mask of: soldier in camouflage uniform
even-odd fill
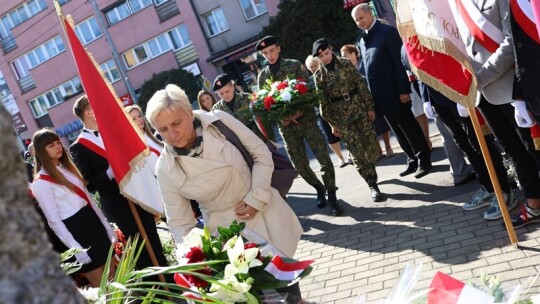
[[[343,210],[337,202],[336,194],[335,175],[333,164],[328,154],[324,137],[317,125],[317,118],[314,109],[308,108],[279,123],[278,125],[280,133],[285,143],[285,147],[294,166],[298,173],[305,181],[316,189],[317,193],[317,206],[322,209],[328,202],[332,210],[332,214],[335,216],[342,214]],[[256,48],[269,63],[261,72],[258,76],[258,85],[260,90],[268,81],[280,81],[288,78],[301,78],[307,81],[309,77],[307,70],[299,61],[291,59],[284,59],[279,56],[280,48],[275,37],[271,36],[266,36],[257,43]],[[321,166],[322,177],[324,184],[321,183],[309,165],[309,161],[304,145],[304,141],[309,144]],[[326,192],[328,192],[328,200],[326,198]]]
[[[212,110],[219,110],[224,111],[232,115],[251,130],[264,141],[266,142],[267,138],[272,141],[275,141],[274,133],[271,126],[264,126],[266,137],[257,126],[249,107],[251,101],[250,94],[243,93],[239,93],[234,90],[234,83],[228,74],[219,74],[214,81],[212,89],[218,94],[221,99],[213,106]]]
[[[375,168],[375,163],[377,156],[376,135],[372,122],[375,118],[374,104],[368,89],[357,70],[348,59],[338,57],[333,54],[331,47],[326,39],[322,38],[313,43],[313,56],[317,56],[322,64],[314,75],[315,86],[320,92],[320,108],[322,117],[332,126],[333,133],[340,134],[345,142],[350,153],[355,167],[370,187],[373,201],[379,202],[384,199],[377,185],[377,174]]]

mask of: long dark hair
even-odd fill
[[[43,168],[54,181],[67,187],[71,190],[75,192],[77,187],[72,183],[57,169],[55,164],[53,163],[46,150],[46,146],[60,139],[58,135],[53,130],[48,128],[44,128],[34,133],[32,142],[34,147],[35,159],[34,178],[38,175],[39,171]],[[63,145],[62,146],[63,153],[59,160],[62,165],[76,176],[85,184],[86,184],[81,174],[73,162],[69,153]]]

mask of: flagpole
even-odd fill
[[[131,200],[127,200],[137,225],[140,234],[144,240],[147,240],[147,236],[144,226],[143,226],[139,215],[134,204]],[[69,38],[67,32],[64,22],[66,18],[64,15],[60,5],[57,0],[53,0],[54,5],[67,41],[70,48],[73,53],[73,47]],[[147,250],[152,263],[156,267],[160,266],[157,261],[155,254],[151,245],[148,241],[145,241],[145,246]],[[160,274],[159,278],[162,283],[166,283],[164,276]],[[94,65],[98,70],[99,66],[98,68],[94,61]],[[105,82],[107,80],[103,79]],[[100,76],[103,78],[103,75]]]
[[[503,216],[504,223],[509,236],[511,242],[515,249],[518,247],[518,242],[516,233],[511,221],[510,215],[507,208],[505,200],[503,195],[498,177],[496,173],[490,153],[486,143],[484,135],[476,114],[475,107],[471,106],[467,104],[468,113],[473,125],[476,136],[478,140],[485,163],[489,174],[500,209]]]
[[[145,241],[145,246],[147,250],[152,263],[154,266],[158,267],[160,266],[158,262],[152,247],[149,241],[148,240],[146,232],[141,220],[137,209],[136,208],[135,204],[130,200],[128,200],[128,203],[140,233],[142,237]],[[158,274],[159,279],[162,283],[166,283],[165,277],[161,274],[162,273]],[[167,290],[169,289],[165,287],[166,291]]]

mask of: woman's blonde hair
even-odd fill
[[[216,104],[217,101],[215,97],[212,93],[207,90],[202,90],[198,92],[197,99],[199,107],[202,110],[209,111],[213,110],[211,108],[209,109],[205,108],[202,103],[201,98],[204,95],[209,95],[212,100],[212,107],[215,103]]]
[[[154,128],[155,126],[155,120],[157,116],[162,110],[169,109],[179,109],[183,111],[190,112],[193,110],[188,98],[184,90],[177,86],[173,84],[169,84],[163,89],[158,91],[152,96],[147,105],[145,117]]]
[[[71,191],[76,192],[77,187],[72,183],[57,169],[55,164],[52,161],[46,149],[47,146],[52,143],[60,140],[59,136],[51,129],[45,128],[34,133],[32,141],[33,145],[35,160],[34,177],[36,177],[42,168],[56,182],[69,188]],[[62,145],[63,154],[59,160],[61,165],[76,176],[85,184],[86,184],[81,174],[72,161],[69,151]]]
[[[153,141],[157,144],[161,146],[163,146],[163,142],[162,142],[155,137],[148,123],[140,106],[136,105],[129,105],[124,108],[125,112],[128,114],[135,110],[139,111],[139,112],[143,117],[144,123],[143,132]]]

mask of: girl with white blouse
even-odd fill
[[[92,287],[98,287],[103,273],[111,244],[116,242],[116,234],[86,188],[85,182],[62,143],[59,137],[53,130],[43,129],[36,132],[33,137],[36,164],[34,180],[32,184],[32,192],[44,213],[50,227],[63,243],[69,248],[89,249],[75,255],[76,260],[82,264],[80,271],[89,282]]]

